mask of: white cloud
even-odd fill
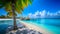
[[[41,17],[44,17],[46,13],[46,11],[44,10],[41,12],[40,13]]]
[[[30,13],[27,15],[31,18],[35,18],[38,17],[34,14]]]
[[[35,16],[39,15],[39,11],[35,12],[34,16]]]
[[[48,16],[54,17],[52,16],[57,16],[59,12],[60,15],[60,11],[54,13],[50,13],[48,10],[48,12],[45,10],[42,11],[36,11],[34,14],[30,13],[28,15],[29,17],[34,18],[39,18],[37,17],[43,18],[47,16],[50,17]]]
[[[29,16],[33,15],[31,14],[33,13],[29,13]]]

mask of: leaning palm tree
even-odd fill
[[[24,8],[28,6],[28,4],[31,4],[32,2],[32,0],[0,0],[0,8],[5,8],[6,10],[6,11],[10,14],[8,15],[13,17],[14,25],[13,31],[14,30],[18,29],[16,22],[16,14],[15,16],[16,13],[21,14]]]

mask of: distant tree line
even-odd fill
[[[11,18],[11,17],[3,15],[1,15],[0,18]]]

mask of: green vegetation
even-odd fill
[[[18,29],[16,23],[16,13],[21,14],[24,8],[28,6],[28,4],[31,4],[32,2],[32,0],[0,0],[0,8],[5,8],[8,13],[8,15],[14,19],[14,29],[12,30],[17,30]]]

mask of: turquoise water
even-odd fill
[[[42,27],[51,32],[54,34],[60,34],[60,19],[33,19],[29,20],[24,20],[24,22],[29,23],[35,24],[36,25],[40,27]]]
[[[47,30],[53,32],[53,34],[60,34],[60,19],[33,19],[29,20],[24,20],[24,22],[29,23],[31,23],[39,27],[42,27]],[[6,30],[7,29],[9,25],[13,25],[13,20],[0,20],[0,34],[5,34]],[[20,23],[17,19],[17,24]]]

